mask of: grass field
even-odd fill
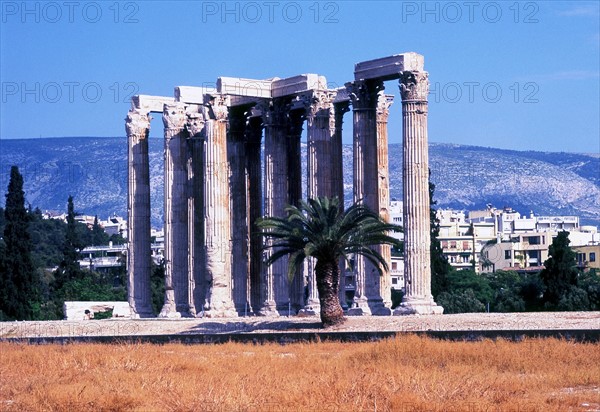
[[[11,411],[319,411],[600,411],[600,345],[578,343],[554,339],[533,339],[516,342],[503,341],[449,342],[409,335],[373,343],[300,343],[283,346],[276,344],[255,345],[237,344],[187,346],[178,344],[110,344],[35,345],[0,343],[0,411]]]

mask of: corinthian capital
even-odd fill
[[[181,130],[185,127],[186,123],[186,116],[184,104],[179,102],[175,103],[169,103],[164,105],[163,112],[163,123],[166,130],[176,131]]]
[[[383,82],[379,80],[370,80],[368,81],[362,80],[346,83],[346,87],[354,109],[358,109],[375,108],[377,103],[377,97],[380,91],[384,90]]]
[[[385,118],[386,120],[389,115],[389,107],[393,104],[394,96],[392,95],[387,95],[382,92],[379,93],[377,103],[377,115]]]
[[[186,127],[191,137],[197,136],[201,134],[204,130],[205,121],[204,117],[202,113],[189,113],[187,119]]]
[[[140,109],[131,109],[128,113],[126,119],[126,132],[128,136],[137,136],[142,139],[146,137],[146,134],[150,126],[151,117],[146,113]]]
[[[429,90],[428,72],[404,71],[401,75],[399,81],[400,93],[403,101],[427,101]]]
[[[226,121],[228,118],[228,114],[229,98],[224,95],[217,94],[215,95],[208,96],[208,101],[206,102],[210,109],[209,112],[210,118],[215,120]]]

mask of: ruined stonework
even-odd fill
[[[129,221],[128,276],[129,306],[134,317],[152,317],[150,286],[150,199],[148,145],[150,113],[162,113],[164,126],[165,232],[165,303],[159,315],[168,318],[198,316],[223,317],[251,315],[275,316],[293,314],[311,316],[319,313],[319,303],[311,260],[290,280],[287,275],[287,262],[284,258],[267,268],[263,263],[272,251],[263,252],[263,239],[256,235],[255,220],[262,216],[284,216],[287,204],[297,204],[302,195],[300,138],[306,124],[308,196],[338,196],[343,201],[342,136],[343,116],[352,107],[354,152],[353,171],[354,201],[360,201],[389,221],[389,185],[387,124],[393,96],[384,94],[384,81],[399,79],[403,110],[405,237],[406,297],[394,314],[421,313],[441,313],[442,309],[434,303],[430,293],[427,128],[427,105],[428,79],[423,67],[423,56],[411,52],[359,63],[355,66],[354,79],[341,88],[329,89],[325,77],[314,74],[305,74],[283,79],[262,80],[222,77],[217,80],[216,88],[177,86],[173,97],[139,95],[132,97],[132,107],[127,117],[129,187],[128,198]],[[360,258],[355,261],[356,293],[348,315],[391,315],[390,281],[389,272],[382,276],[367,262]],[[390,247],[378,247],[383,257],[390,258]],[[345,286],[342,278],[340,300],[345,303]],[[261,144],[265,154],[261,160]]]

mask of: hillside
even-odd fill
[[[583,223],[600,224],[600,158],[596,155],[505,150],[472,146],[431,143],[430,148],[430,163],[433,181],[436,185],[435,197],[439,207],[475,209],[490,203],[497,207],[510,206],[524,214],[532,210],[539,215],[544,214],[579,215]],[[0,140],[0,190],[6,191],[10,166],[16,163],[24,175],[27,201],[33,206],[46,210],[65,211],[68,195],[73,194],[77,211],[106,218],[111,213],[126,215],[127,150],[125,138],[62,138],[14,140]],[[161,139],[150,139],[150,159],[153,226],[162,226],[163,147]],[[400,199],[402,195],[402,146],[395,144],[389,146],[391,197]],[[344,148],[344,163],[346,200],[351,199],[352,179],[352,147],[348,144]]]

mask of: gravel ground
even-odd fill
[[[177,319],[144,319],[140,320],[120,319],[73,321],[15,322],[0,322],[0,338],[56,337],[163,335],[257,333],[314,332],[323,330],[318,317],[239,317],[233,318]],[[399,332],[422,331],[538,330],[596,330],[600,329],[600,312],[546,312],[542,313],[483,313],[421,316],[417,315],[405,316],[378,316],[348,317],[344,325],[325,330],[339,332],[360,332],[395,331]]]

